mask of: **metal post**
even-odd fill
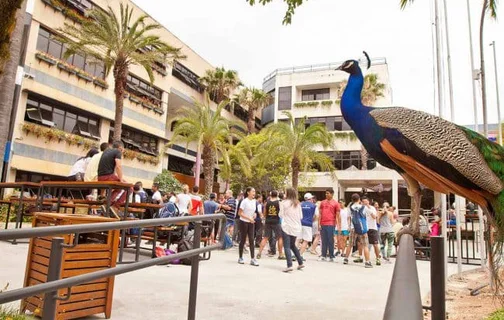
[[[447,58],[448,84],[449,88],[450,110],[450,121],[454,122],[455,120],[454,100],[453,95],[453,90],[452,71],[451,56],[450,45],[449,34],[448,19],[447,0],[442,0],[443,4],[444,14],[444,25],[446,36],[446,48]]]
[[[448,253],[449,248],[448,247],[448,234],[447,207],[447,195],[443,194],[442,193],[441,200],[441,206],[440,210],[441,218],[441,235],[443,239],[444,243],[444,249],[443,253],[445,254],[444,259],[444,265],[445,269],[447,269],[448,261],[446,253]],[[446,278],[443,280],[446,285]]]
[[[432,311],[431,320],[446,320],[445,292],[445,254],[444,241],[443,237],[431,237],[431,313]]]
[[[200,256],[196,255],[191,258],[192,259],[191,264],[191,275],[190,284],[189,301],[188,320],[194,320],[196,316],[196,308],[197,292],[198,282],[199,264]],[[193,245],[193,249],[197,249],[200,248],[201,236],[201,221],[197,221],[195,224]]]
[[[47,279],[47,282],[55,281],[60,279],[62,260],[64,239],[59,237],[52,238],[52,240]],[[58,290],[45,293],[44,298],[43,311],[42,320],[49,320],[56,319],[56,310]]]
[[[493,47],[493,51],[494,69],[495,75],[496,95],[496,100],[498,123],[498,130],[499,136],[497,141],[501,146],[503,141],[502,134],[502,126],[501,121],[502,121],[501,117],[500,104],[499,87],[498,80],[498,72],[497,68],[496,51],[495,41],[491,41],[493,42],[489,45]]]
[[[486,269],[486,258],[485,243],[485,239],[484,235],[485,231],[485,227],[482,209],[478,206],[478,210],[479,230],[479,235],[478,233],[479,239],[479,248],[481,261],[481,265],[482,269]]]
[[[475,76],[477,73],[474,66],[474,58],[473,49],[472,30],[471,23],[470,8],[470,4],[469,0],[466,0],[468,20],[469,36],[470,55],[471,77],[472,88],[473,106],[475,129],[476,132],[479,132],[478,113],[477,95],[476,91]]]
[[[463,215],[461,215],[461,210],[465,210],[466,209],[461,207],[461,200],[460,196],[455,196],[455,200],[456,220],[456,232],[457,254],[457,273],[460,275],[462,272],[462,245],[461,230],[461,226]],[[468,246],[466,243],[466,247],[468,248]]]

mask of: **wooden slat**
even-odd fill
[[[87,308],[102,306],[104,307],[105,305],[106,299],[102,298],[100,299],[99,299],[84,301],[69,303],[64,305],[60,305],[59,309],[60,313],[67,313],[69,312]]]
[[[72,294],[82,293],[96,291],[104,290],[108,287],[106,282],[100,282],[102,283],[97,283],[81,285],[73,287],[72,288],[71,290]],[[66,293],[66,289],[61,289],[59,294],[64,294]]]
[[[45,275],[47,275],[48,271],[48,266],[46,266],[36,263],[33,262],[31,265],[31,269],[35,271],[37,271]]]
[[[98,268],[91,268],[79,269],[63,270],[62,274],[62,278],[66,278],[71,277],[78,275],[90,273],[96,271],[102,270],[107,268],[100,267]]]
[[[47,275],[41,273],[34,270],[30,270],[30,272],[29,277],[37,280],[42,282],[46,282],[47,280]]]
[[[110,259],[96,259],[94,260],[73,261],[65,261],[63,264],[63,268],[64,270],[80,268],[99,267],[106,267],[110,266]]]
[[[48,258],[38,255],[33,254],[31,257],[32,262],[36,262],[42,265],[48,266],[49,264],[49,258]]]
[[[43,282],[40,281],[36,279],[32,278],[31,277],[28,281],[28,286],[31,286],[43,283]]]
[[[50,241],[46,241],[45,239],[36,238],[33,240],[34,246],[45,248],[49,250],[51,249],[51,243]]]
[[[34,246],[32,251],[34,254],[41,255],[41,256],[49,258],[50,256],[50,250],[46,249],[47,248],[38,247]]]
[[[81,318],[89,315],[93,315],[103,313],[105,312],[105,307],[101,306],[100,307],[96,307],[88,309],[79,310],[71,312],[67,312],[62,314],[57,315],[57,320],[61,320],[72,319]]]
[[[85,301],[91,300],[102,299],[106,297],[107,293],[105,290],[101,290],[103,291],[98,291],[88,292],[76,294],[72,294],[69,300],[67,301],[62,301],[60,304],[60,308],[61,308],[65,309],[64,305],[71,303]]]
[[[100,259],[104,259],[109,258],[111,254],[110,251],[96,251],[94,252],[82,252],[66,253],[64,256],[65,261],[79,260]]]
[[[80,252],[97,251],[110,251],[110,244],[106,243],[102,244],[80,244],[76,247],[72,248],[67,248],[65,251],[68,253]]]
[[[28,303],[36,307],[41,309],[43,305],[43,301],[36,297],[28,297],[26,300]]]

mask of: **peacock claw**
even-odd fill
[[[401,236],[405,234],[410,234],[414,239],[417,235],[418,237],[419,232],[413,228],[409,226],[405,227],[403,227],[397,234],[397,239],[399,240]]]

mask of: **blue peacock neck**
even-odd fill
[[[354,130],[356,129],[361,121],[363,114],[369,112],[369,108],[364,106],[361,101],[361,94],[363,87],[364,82],[364,78],[361,71],[359,69],[358,73],[351,74],[348,81],[347,85],[342,97],[341,104],[341,110],[343,115],[345,119]]]

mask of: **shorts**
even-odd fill
[[[228,219],[230,218],[226,219],[226,228],[233,227],[235,224],[235,220],[233,219]]]
[[[371,229],[367,231],[367,233],[369,241],[369,244],[375,245],[373,244],[379,244],[379,235],[377,230]]]
[[[306,226],[302,226],[301,232],[299,235],[299,239],[310,242],[313,240],[313,236],[312,227]]]
[[[349,230],[342,230],[341,233],[342,236],[349,236],[350,233]],[[335,230],[334,232],[334,236],[335,234],[336,236],[340,234],[339,233],[338,230]]]
[[[356,245],[361,244],[366,246],[369,245],[368,236],[368,234],[358,235],[360,234],[354,233],[353,234],[353,239]]]
[[[316,221],[314,224],[313,222],[312,230],[312,234],[315,236],[320,234],[319,227],[318,228],[318,224]]]
[[[264,237],[270,239],[273,237],[273,232],[278,240],[282,235],[282,232],[281,225],[279,224],[265,224],[264,229]]]

